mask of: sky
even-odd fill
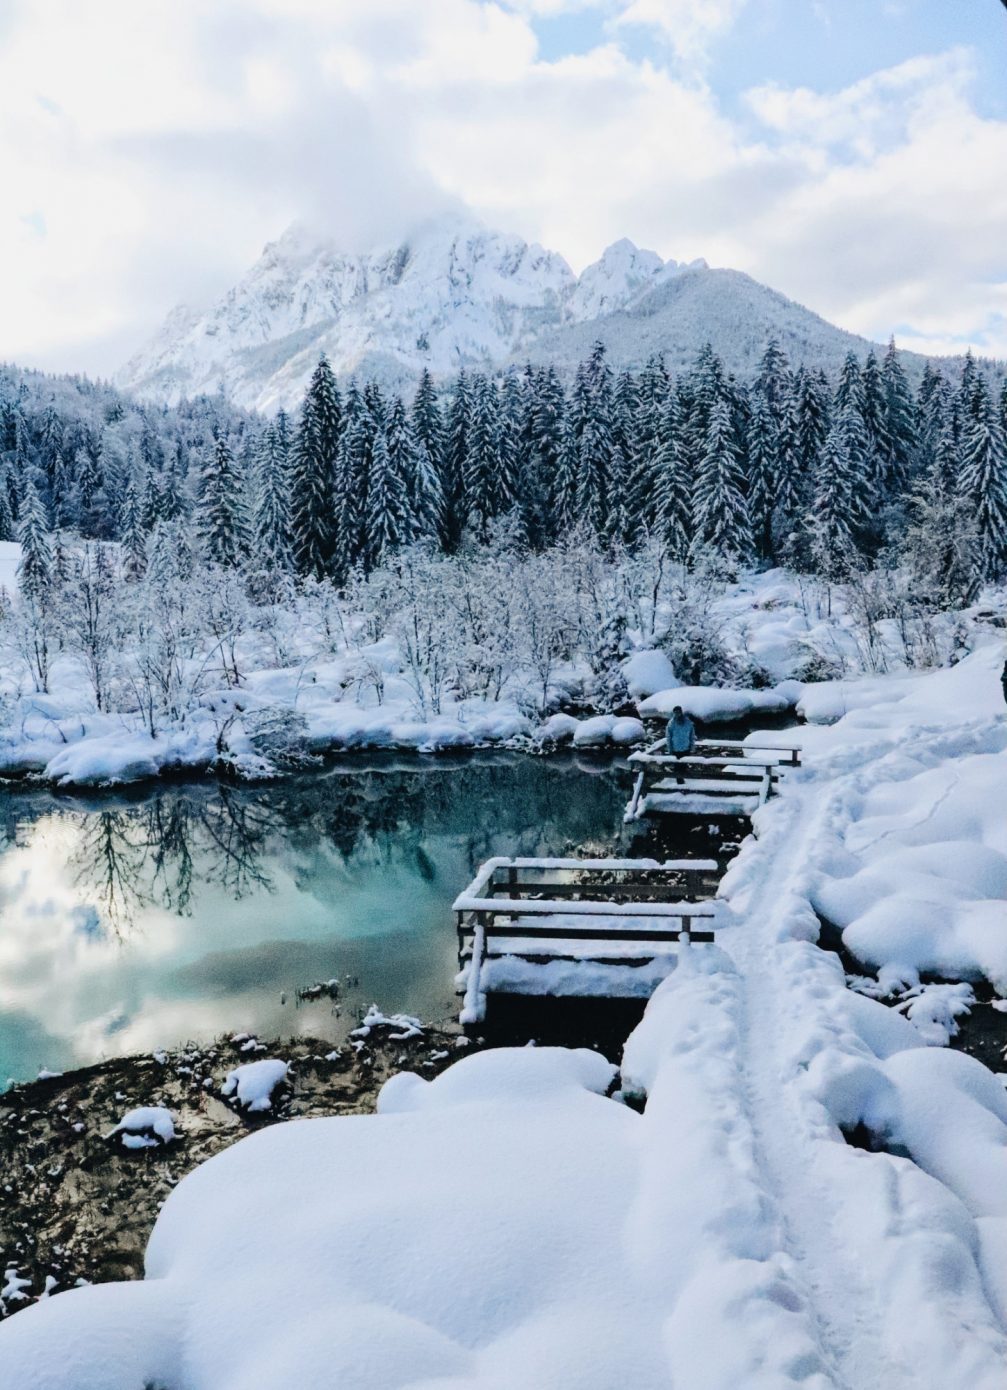
[[[393,240],[430,215],[456,207],[562,253],[577,271],[623,235],[667,257],[741,269],[848,329],[923,352],[977,351],[1007,358],[1007,10],[1000,0],[141,0],[0,0],[0,266],[0,359],[52,370],[108,375],[151,335],[174,304],[207,304],[227,290],[291,221],[301,219],[354,250]]]

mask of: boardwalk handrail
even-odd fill
[[[452,911],[471,910],[463,907],[463,900],[484,899],[495,904],[501,900],[490,897],[494,888],[493,877],[500,870],[507,870],[514,880],[512,884],[503,883],[499,885],[504,895],[509,887],[529,887],[517,882],[517,874],[521,871],[609,873],[622,876],[629,875],[671,873],[681,874],[689,878],[717,872],[719,867],[717,861],[710,859],[687,859],[660,861],[649,859],[628,859],[622,860],[557,858],[495,857],[483,863],[472,881],[453,903]],[[584,883],[576,886],[586,891],[598,885]],[[535,884],[536,888],[549,886]]]
[[[454,911],[460,914],[465,913],[516,916],[545,915],[556,914],[567,916],[571,915],[629,917],[711,917],[716,914],[712,904],[687,902],[661,903],[650,902],[618,903],[602,900],[530,899],[470,897],[463,893],[455,900]]]

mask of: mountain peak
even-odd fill
[[[608,344],[613,366],[635,367],[655,352],[665,353],[671,368],[692,360],[703,343],[710,339],[730,370],[746,370],[772,333],[795,358],[830,367],[857,341],[795,304],[733,271],[708,271],[703,261],[682,265],[621,237],[577,277],[561,255],[513,234],[494,230],[457,209],[426,219],[401,237],[360,253],[298,222],[287,228],[230,291],[204,313],[176,309],[149,344],[121,370],[119,384],[146,398],[168,402],[221,389],[239,405],[265,410],[298,405],[321,351],[340,375],[372,376],[388,388],[409,389],[423,369],[444,378],[464,367],[491,372],[529,360],[571,369],[598,337]]]

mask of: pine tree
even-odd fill
[[[466,504],[466,481],[470,408],[470,395],[469,378],[463,369],[458,375],[448,412],[443,456],[442,479],[444,499],[444,547],[448,553],[456,552],[467,521]]]
[[[865,434],[865,457],[864,470],[865,480],[871,491],[870,503],[872,511],[884,501],[889,476],[891,469],[892,443],[888,433],[887,414],[887,392],[875,351],[871,349],[868,354],[861,377],[861,413]]]
[[[284,571],[292,569],[293,559],[289,529],[290,507],[290,481],[289,436],[285,418],[281,411],[276,422],[263,431],[257,452],[252,523],[255,559],[268,568]]]
[[[408,419],[402,402],[398,399],[392,407],[387,435],[389,458],[394,475],[402,480],[405,500],[406,526],[402,542],[417,540],[433,543],[439,539],[443,524],[443,496],[439,475],[430,457],[427,446],[416,430],[416,411]]]
[[[16,525],[10,505],[8,490],[0,479],[0,542],[13,542],[16,537]]]
[[[128,582],[142,578],[147,566],[146,533],[142,519],[142,509],[138,498],[135,479],[130,478],[126,486],[120,522],[120,529],[123,573]]]
[[[790,375],[787,359],[777,339],[771,338],[768,342],[761,360],[755,384],[756,392],[764,399],[773,423],[779,428],[785,402],[790,394]]]
[[[885,399],[885,421],[888,446],[883,484],[890,495],[907,489],[919,446],[916,412],[910,388],[900,361],[893,337],[889,343],[884,360],[882,371]]]
[[[527,531],[523,504],[527,495],[528,448],[527,441],[525,392],[521,381],[514,371],[506,373],[497,401],[497,414],[499,449],[498,516],[517,509],[517,521],[522,543],[527,544]]]
[[[771,560],[774,556],[773,524],[778,492],[779,458],[779,429],[767,395],[757,386],[754,396],[747,434],[748,484],[748,506],[757,552],[761,558]]]
[[[215,563],[225,566],[238,565],[242,555],[244,535],[241,479],[230,447],[226,438],[220,434],[209,454],[202,474],[200,520],[201,533],[208,558]]]
[[[562,474],[570,453],[565,454],[566,404],[564,393],[556,369],[550,367],[535,373],[530,389],[527,426],[528,440],[525,512],[529,543],[537,549],[556,539],[561,514],[564,518],[564,527],[571,524],[574,515],[575,479]]]
[[[371,450],[362,558],[365,569],[370,570],[380,565],[388,556],[411,538],[404,481],[393,465],[385,429],[379,425],[374,436]]]
[[[822,454],[830,423],[830,409],[828,387],[823,375],[808,372],[802,368],[798,374],[796,394],[797,440],[798,466],[801,475],[809,483],[814,477],[818,461]]]
[[[40,600],[47,594],[53,575],[53,553],[46,515],[34,477],[29,472],[24,479],[18,528],[18,540],[22,549],[17,571],[21,591],[29,598]]]
[[[469,395],[469,410],[465,467],[465,507],[468,520],[478,538],[484,542],[488,539],[490,521],[507,509],[510,499],[504,499],[500,492],[501,458],[497,394],[493,384],[483,374],[472,377]]]
[[[333,484],[341,433],[341,403],[332,370],[323,354],[308,385],[294,448],[290,474],[290,528],[296,565],[301,573],[321,577],[329,573],[333,565],[336,542],[336,507]]]
[[[598,537],[605,537],[609,528],[609,513],[613,500],[611,493],[611,466],[614,447],[611,371],[605,360],[605,347],[597,341],[575,384],[573,411],[573,426],[578,445],[577,474],[577,512]]]
[[[817,572],[831,584],[848,576],[853,548],[850,521],[852,504],[853,482],[846,432],[840,417],[830,427],[816,473],[810,528],[812,535],[812,552]]]
[[[444,438],[444,426],[432,378],[428,370],[424,368],[412,406],[411,419],[413,433],[418,443],[425,448],[431,464],[439,475]]]
[[[653,461],[652,475],[655,507],[655,525],[673,559],[683,564],[688,557],[693,528],[692,507],[693,480],[682,438],[681,412],[676,392],[667,393],[659,424]]]
[[[369,479],[373,445],[378,426],[364,396],[353,385],[347,395],[336,470],[334,537],[334,551],[330,571],[338,583],[344,583],[352,570],[363,562],[366,546],[365,530],[368,504]]]
[[[980,568],[984,579],[999,580],[1007,569],[1007,449],[997,410],[991,399],[984,379],[977,374],[974,379],[962,441],[961,493],[971,504],[978,534]]]
[[[708,546],[725,558],[744,563],[751,553],[751,529],[743,488],[744,478],[736,444],[734,423],[729,403],[723,396],[712,406],[706,437],[706,445],[700,468],[694,482],[695,547]]]

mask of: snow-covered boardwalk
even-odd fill
[[[719,878],[715,860],[577,859],[498,857],[485,862],[470,885],[453,902],[459,941],[459,989],[465,996],[459,1019],[465,1026],[483,1020],[489,994],[528,994],[565,996],[648,997],[674,967],[679,941],[713,942],[716,906],[712,899]]]
[[[778,791],[789,772],[801,766],[801,750],[797,745],[763,746],[754,741],[699,739],[692,754],[677,756],[667,754],[663,740],[631,755],[629,761],[636,774],[625,816],[627,824],[648,815],[666,813],[733,815],[749,815]]]

